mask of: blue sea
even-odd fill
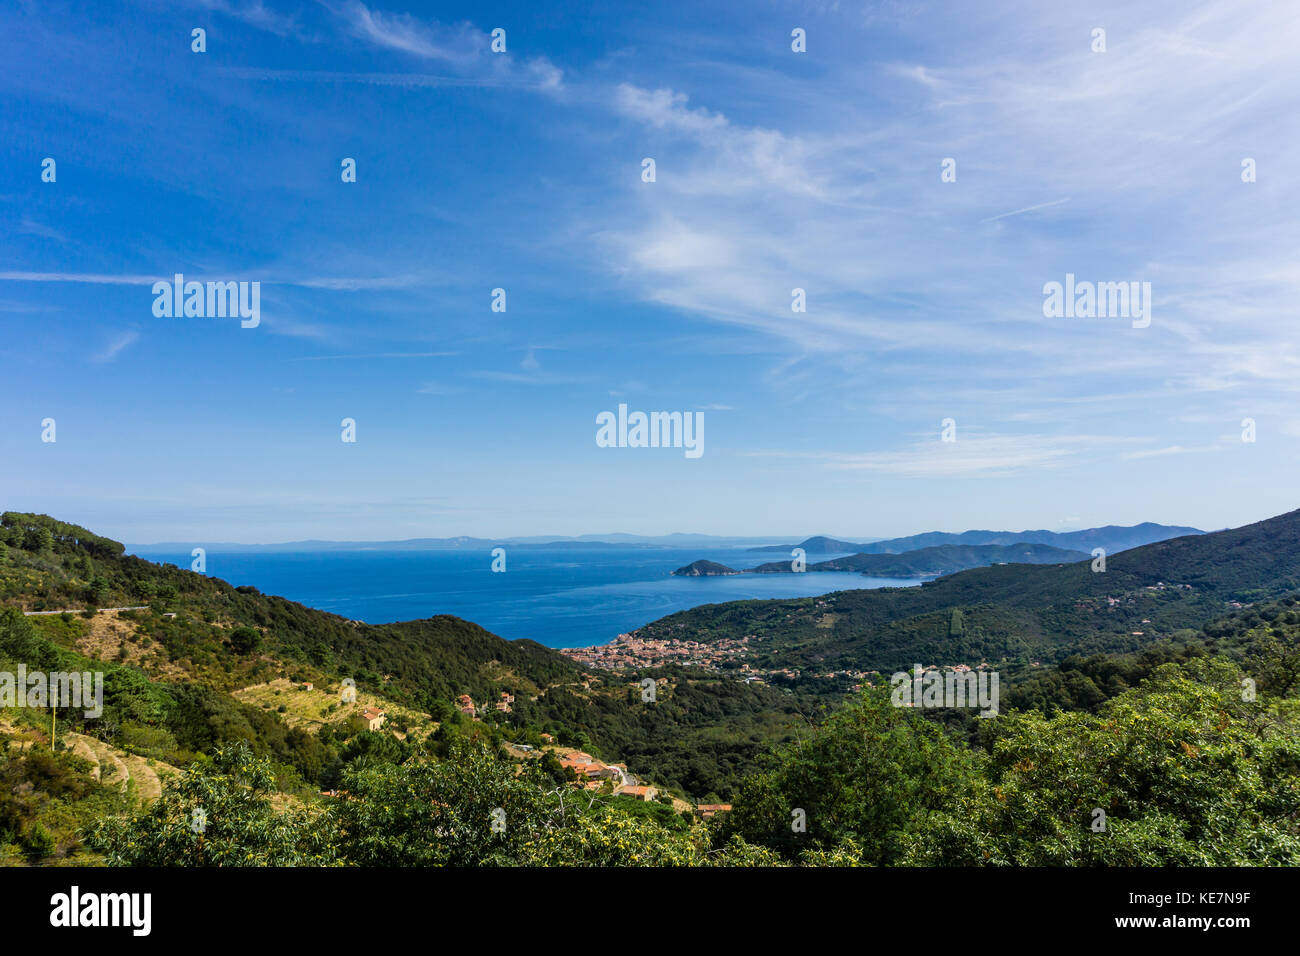
[[[505,573],[493,573],[487,551],[428,551],[206,552],[206,573],[237,585],[252,585],[264,593],[282,596],[315,608],[374,624],[451,614],[473,622],[507,639],[528,638],[554,648],[597,645],[668,614],[704,604],[741,600],[809,596],[840,590],[913,585],[918,581],[870,578],[850,573],[773,574],[713,577],[672,577],[672,570],[704,558],[741,570],[784,557],[779,553],[753,553],[738,549],[717,550],[631,547],[587,548],[507,548]],[[188,553],[134,552],[143,558],[189,568],[192,560]],[[830,556],[809,556],[810,562]]]

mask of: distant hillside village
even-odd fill
[[[717,815],[731,810],[731,804],[694,804],[660,791],[657,787],[643,782],[630,772],[625,763],[606,763],[585,752],[556,745],[554,736],[542,732],[543,748],[555,754],[561,766],[574,776],[573,787],[588,791],[604,791],[644,802],[656,801],[671,802],[676,811],[692,810],[702,819],[711,819]],[[478,721],[481,709],[468,694],[461,694],[456,701],[457,710],[472,720]],[[540,757],[537,749],[531,744],[510,742],[506,747],[517,759]],[[510,713],[515,700],[513,695],[501,691],[499,699],[491,702],[490,707],[504,713]]]
[[[561,767],[568,771],[574,788],[594,792],[603,792],[644,802],[657,801],[671,805],[676,812],[689,812],[706,821],[731,810],[731,804],[693,804],[640,779],[628,770],[626,763],[607,763],[586,752],[557,744],[553,735],[541,732],[541,748],[526,743],[509,741],[503,745],[508,753],[517,760],[538,759],[548,752],[554,755]],[[455,709],[472,721],[480,721],[483,713],[489,709],[509,714],[515,702],[515,696],[503,691],[497,699],[477,705],[469,694],[460,694],[455,701]],[[378,705],[366,705],[357,712],[354,719],[359,719],[365,730],[376,732],[383,730],[390,714]],[[296,685],[299,691],[321,693],[333,698],[332,691],[318,691],[312,682],[303,682]],[[334,797],[347,796],[343,791],[323,790],[321,796]],[[282,680],[263,687],[285,686],[287,682]],[[401,738],[411,732],[392,730]],[[411,714],[406,713],[402,724],[409,724]]]

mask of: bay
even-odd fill
[[[741,549],[684,549],[649,547],[549,548],[507,548],[505,573],[491,571],[492,555],[482,550],[400,551],[233,552],[207,551],[205,572],[237,586],[248,585],[326,611],[374,624],[451,614],[469,620],[506,639],[528,638],[554,648],[597,645],[671,613],[704,604],[741,600],[812,596],[840,590],[916,585],[919,581],[872,578],[852,573],[827,572],[674,578],[670,572],[700,558],[742,569],[780,558],[773,554],[754,554]],[[141,558],[191,567],[188,553],[136,551]]]

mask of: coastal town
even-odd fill
[[[723,664],[734,661],[743,655],[754,635],[747,635],[738,639],[729,638],[707,643],[688,639],[659,639],[640,637],[637,632],[619,634],[611,643],[589,647],[565,648],[559,652],[587,666],[615,670],[658,667],[670,664],[716,670]]]

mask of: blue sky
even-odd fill
[[[51,513],[126,541],[339,539],[609,532],[888,536],[927,530],[1069,528],[1150,520],[1218,529],[1294,509],[1300,435],[1300,174],[1300,7],[1291,2],[1014,3],[724,4],[376,4],[212,1],[162,4],[8,3],[0,13],[0,507]],[[623,402],[633,410],[703,411],[706,453],[691,461],[678,449],[597,448],[595,416]],[[179,272],[191,279],[261,282],[261,321],[154,317],[151,283]],[[1151,282],[1151,326],[1134,329],[1126,318],[1044,318],[1043,285],[1069,273],[1083,280]],[[357,183],[341,182],[342,158],[357,160]],[[206,29],[207,53],[190,52],[193,28]],[[806,289],[807,312],[791,312],[791,289]],[[57,442],[41,442],[42,419],[56,419]],[[357,420],[357,442],[339,440],[346,417]],[[57,181],[41,182],[43,158],[56,159]],[[791,51],[792,29],[806,30],[807,52]],[[940,441],[942,419],[955,419],[957,441]],[[506,30],[506,54],[489,50],[496,27]],[[941,161],[956,160],[956,182],[941,182]],[[1242,159],[1255,159],[1258,180],[1242,182]],[[1242,419],[1255,419],[1257,441],[1242,442]],[[508,293],[505,313],[489,308],[496,287]],[[642,182],[643,158],[655,158],[656,182]]]

